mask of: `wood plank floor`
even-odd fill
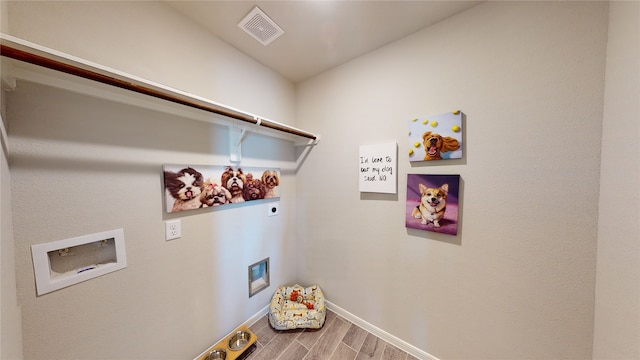
[[[245,359],[248,360],[418,360],[414,357],[387,343],[370,333],[330,311],[327,311],[325,323],[322,329],[316,330],[301,330],[277,331],[270,326],[266,315],[250,327],[258,338],[256,350]]]

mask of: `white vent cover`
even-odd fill
[[[254,7],[237,25],[244,30],[263,45],[266,46],[284,33],[284,31],[271,19],[262,11],[258,7]]]

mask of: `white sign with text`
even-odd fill
[[[388,144],[366,145],[361,145],[359,151],[359,188],[360,192],[391,193],[397,193],[397,143],[386,143]]]

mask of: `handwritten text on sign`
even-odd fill
[[[360,192],[396,193],[397,173],[396,175],[397,165],[397,143],[387,143],[389,144],[367,145],[360,146],[359,169],[359,174],[360,178],[359,185]]]

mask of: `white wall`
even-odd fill
[[[205,209],[171,216],[163,213],[162,164],[228,165],[228,129],[220,126],[21,81],[14,92],[8,93],[9,156],[18,295],[23,311],[24,358],[32,359],[191,359],[265,307],[276,285],[297,281],[295,227],[295,153],[291,142],[250,133],[243,141],[243,166],[279,166],[282,170],[281,215],[267,218],[267,203],[216,210]],[[10,4],[10,34],[174,87],[282,122],[293,122],[294,85],[187,22],[161,3],[143,2],[18,2]],[[129,267],[37,298],[36,297],[30,245],[123,227]],[[271,288],[248,299],[247,266],[266,257],[271,257]],[[177,217],[182,219],[182,238],[167,243],[164,239],[164,220]],[[239,86],[245,78],[257,79],[251,91]]]
[[[10,1],[9,6],[11,35],[128,73],[207,98],[234,108],[258,114],[262,117],[289,124],[293,124],[293,85],[283,78],[176,13],[173,9],[159,2],[135,1]]]
[[[283,191],[283,207],[283,216],[266,220],[261,205],[184,216],[182,240],[164,242],[159,171],[162,163],[212,164],[227,160],[225,128],[23,82],[9,97],[11,187],[15,233],[7,236],[8,172],[4,158],[0,174],[2,193],[2,358],[21,347],[12,342],[20,321],[5,323],[6,286],[13,281],[5,270],[14,236],[19,300],[23,308],[25,358],[190,358],[266,304],[268,290],[251,299],[228,297],[246,292],[246,263],[271,255],[273,284],[297,281],[321,283],[331,302],[439,358],[591,358],[613,358],[636,358],[638,353],[637,260],[637,193],[620,200],[610,189],[637,187],[637,176],[622,176],[637,170],[637,159],[615,157],[627,148],[614,141],[620,128],[634,129],[638,111],[627,72],[637,72],[637,39],[629,38],[624,26],[637,24],[637,4],[613,4],[609,19],[607,2],[486,3],[300,85],[296,100],[293,85],[157,4],[144,2],[11,2],[11,34],[277,120],[295,125],[323,135],[295,179],[291,168],[296,160],[287,142],[250,135],[244,143],[246,166],[277,162],[286,170]],[[41,297],[35,296],[29,245],[116,227],[125,227],[129,268]],[[462,175],[461,232],[454,237],[405,229],[403,219],[406,173],[449,173]],[[414,117],[445,112],[458,108],[466,113],[465,159],[439,164],[410,165],[403,160],[407,121]],[[358,145],[398,141],[400,170],[397,196],[357,193]],[[627,219],[613,229],[609,209]],[[250,93],[236,79],[257,78]],[[606,98],[604,93],[605,51],[608,51]],[[21,314],[16,305],[10,312],[15,321]],[[596,244],[598,248],[598,278],[596,290]],[[611,22],[607,49],[607,19]],[[238,234],[228,224],[245,229]]]
[[[593,324],[601,131],[608,10],[607,2],[488,2],[298,85],[297,106],[298,126],[322,135],[322,145],[313,150],[297,178],[302,280],[322,284],[328,298],[340,307],[436,357],[444,359],[590,359]],[[456,237],[405,229],[406,174],[410,173],[462,175],[460,232]],[[407,127],[410,119],[447,112],[459,108],[466,114],[464,159],[446,162],[410,165],[407,158]],[[397,140],[399,147],[398,195],[358,193],[358,145],[384,143]]]
[[[22,359],[22,327],[21,310],[18,304],[16,281],[16,267],[11,206],[11,178],[5,148],[7,141],[5,137],[4,111],[0,119],[0,144],[2,149],[0,159],[0,266],[1,270],[0,285],[0,306],[1,310],[0,317],[0,359]],[[4,90],[3,95],[2,105],[4,105]]]
[[[1,270],[0,285],[0,359],[22,359],[22,323],[20,306],[18,304],[16,284],[15,251],[11,207],[11,180],[6,150],[7,143],[6,132],[6,110],[5,91],[0,89],[0,147],[2,148],[0,158],[0,266]],[[3,1],[0,4],[0,29],[4,32],[8,30],[7,2]],[[0,63],[0,78],[5,69]]]
[[[594,359],[640,359],[640,226],[638,222],[640,215],[640,149],[639,145],[640,125],[640,74],[640,2],[614,2],[610,4],[603,130],[598,231],[597,275],[595,305]]]
[[[2,30],[2,32],[7,32],[9,27],[8,22],[8,3],[7,1],[4,1],[0,2],[0,30]]]

